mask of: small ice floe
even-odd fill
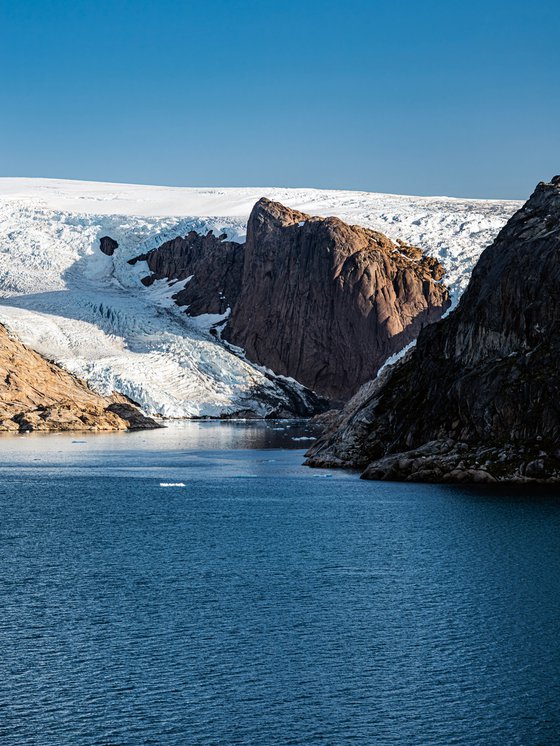
[[[159,486],[162,487],[186,487],[185,483],[181,482],[161,482]]]
[[[318,478],[332,478],[333,475],[332,474],[328,474],[324,473],[326,474],[314,474],[313,477]]]
[[[298,437],[292,437],[291,440],[296,441],[312,441],[316,440],[316,437],[310,436],[302,436]]]

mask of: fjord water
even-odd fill
[[[0,742],[5,746],[43,745],[234,744],[553,744],[560,740],[560,497],[461,487],[363,482],[354,474],[301,467],[306,432],[296,423],[187,423],[157,432],[92,436],[51,435],[2,438],[0,556]]]

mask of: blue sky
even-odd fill
[[[402,0],[329,0],[239,1],[99,0],[0,0],[0,174],[6,176],[39,176],[178,185],[314,186],[418,194],[516,198],[527,197],[537,182],[560,172],[560,2]]]

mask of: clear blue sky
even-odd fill
[[[445,0],[195,0],[182,2],[165,0],[0,0],[0,176],[39,176],[178,185],[314,186],[420,194],[525,198],[537,182],[560,172],[560,1]]]

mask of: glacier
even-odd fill
[[[394,195],[363,192],[288,188],[189,188],[117,184],[49,179],[0,178],[0,321],[29,346],[84,379],[101,395],[116,390],[136,401],[147,414],[173,418],[233,416],[245,411],[261,418],[270,414],[272,401],[281,401],[287,384],[297,390],[298,383],[282,379],[253,364],[221,342],[210,330],[226,317],[202,316],[191,318],[175,305],[171,296],[184,285],[160,280],[147,289],[139,280],[148,272],[144,261],[130,267],[128,260],[190,230],[226,233],[231,240],[244,240],[247,219],[255,202],[263,196],[312,215],[332,215],[412,243],[438,258],[447,269],[446,281],[456,304],[482,251],[522,202]],[[120,244],[112,257],[99,251],[99,239],[107,234]]]

